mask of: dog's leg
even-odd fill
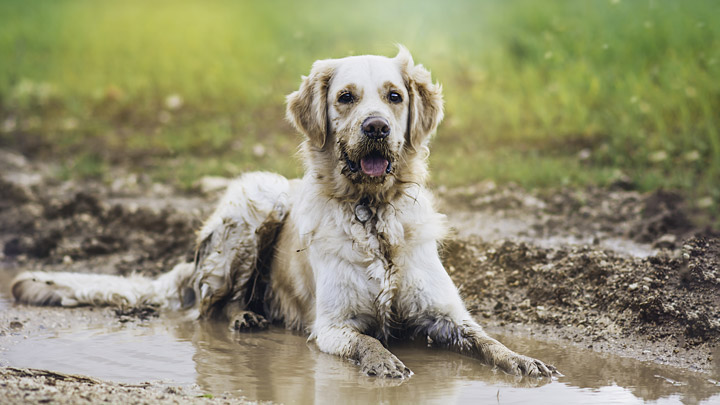
[[[476,358],[489,365],[495,366],[508,374],[537,377],[545,376],[549,377],[555,374],[559,374],[554,366],[546,364],[539,360],[513,352],[501,343],[487,335],[481,327],[474,321],[468,319],[458,322],[446,317],[429,317],[424,320],[421,328],[433,342],[433,344],[453,350],[461,354]]]
[[[242,331],[261,330],[265,329],[269,326],[269,322],[261,315],[249,310],[247,310],[243,304],[237,301],[231,301],[224,306],[224,314],[229,322],[229,329],[235,331]]]
[[[433,242],[421,247],[408,257],[408,271],[403,280],[401,301],[408,308],[416,308],[409,316],[415,325],[415,333],[419,335],[425,334],[432,339],[435,344],[478,359],[487,364],[495,366],[509,374],[535,376],[551,376],[556,370],[540,361],[514,352],[496,340],[488,336],[467,311],[458,291],[441,263]]]
[[[258,274],[263,266],[263,254],[273,243],[287,212],[287,198],[288,182],[284,177],[267,173],[248,173],[231,183],[216,209],[200,230],[195,264],[196,270],[192,281],[197,297],[199,310],[202,317],[209,318],[225,313],[231,322],[238,320],[240,328],[245,328],[245,318],[252,326],[252,318],[239,312],[244,311],[249,299],[255,291]],[[227,301],[233,304],[227,306]]]
[[[338,255],[325,254],[343,246],[336,243],[330,238],[326,238],[310,246],[307,250],[309,260],[315,271],[316,298],[315,318],[309,340],[315,340],[318,348],[323,352],[355,361],[365,375],[392,378],[406,378],[411,376],[412,372],[376,338],[360,333],[373,326],[372,303],[375,295],[365,288],[367,277],[364,267],[350,264]]]
[[[315,338],[319,349],[325,353],[337,355],[355,361],[361,368],[362,373],[366,375],[390,378],[409,378],[413,373],[399,359],[383,346],[380,341],[370,336],[361,333],[349,326],[327,327],[310,337]]]

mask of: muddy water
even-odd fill
[[[317,351],[304,337],[276,328],[260,333],[238,334],[227,331],[224,324],[161,318],[148,321],[86,326],[32,335],[18,340],[0,353],[3,364],[83,374],[114,381],[132,383],[155,380],[174,385],[198,385],[203,392],[216,395],[226,392],[253,400],[269,400],[286,403],[498,403],[502,404],[525,403],[543,404],[570,403],[720,403],[720,385],[706,376],[662,366],[617,357],[600,355],[591,351],[533,340],[526,337],[497,336],[513,349],[553,362],[566,375],[552,381],[516,378],[499,373],[470,359],[448,352],[424,347],[419,343],[402,344],[391,348],[416,374],[408,381],[403,383],[360,376],[355,365]],[[0,307],[11,305],[4,299]]]

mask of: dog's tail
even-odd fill
[[[132,307],[152,306],[153,307],[178,310],[194,303],[194,293],[189,285],[194,269],[194,263],[182,263],[177,265],[169,272],[154,279],[135,274],[128,277],[94,274],[55,272],[23,272],[12,281],[12,293],[17,302],[35,305],[73,307],[81,305]]]

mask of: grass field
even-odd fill
[[[607,184],[625,175],[641,189],[678,188],[712,209],[720,197],[720,1],[474,1],[423,2],[221,1],[0,0],[0,144],[40,158],[62,161],[65,176],[103,176],[112,164],[130,165],[159,179],[186,186],[204,174],[234,175],[249,169],[275,170],[288,175],[299,174],[299,163],[291,157],[300,137],[282,120],[284,95],[294,90],[315,59],[365,53],[395,54],[394,43],[404,43],[444,86],[447,113],[434,144],[431,159],[434,184],[458,185],[489,179],[537,187],[565,184]]]

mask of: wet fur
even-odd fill
[[[196,311],[200,317],[226,317],[232,329],[264,328],[269,320],[308,333],[320,350],[356,361],[364,374],[400,378],[410,377],[411,371],[385,347],[395,338],[428,338],[433,344],[466,354],[513,374],[549,376],[554,369],[537,360],[516,354],[485,334],[465,308],[457,290],[440,262],[437,246],[446,233],[445,217],[435,211],[432,194],[426,189],[428,142],[443,117],[442,91],[422,65],[415,65],[408,51],[401,47],[397,57],[362,56],[318,61],[287,101],[287,118],[306,138],[300,148],[306,175],[293,181],[271,173],[247,173],[232,183],[217,208],[199,232],[196,259],[155,280],[138,277],[118,282],[112,277],[34,272],[23,273],[14,281],[13,293],[19,302],[61,305],[150,305]],[[387,174],[375,177],[363,173],[347,161],[358,162],[370,153],[382,154],[390,164]],[[359,130],[363,119],[377,115],[389,121],[390,134],[382,140],[371,140]],[[355,103],[338,102],[341,92],[354,92]],[[355,215],[359,203],[371,214],[365,221]],[[389,102],[388,91],[400,92],[402,103]]]

